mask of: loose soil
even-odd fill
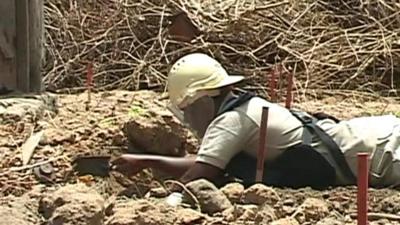
[[[131,179],[117,173],[105,178],[89,176],[78,176],[72,171],[71,162],[77,155],[110,155],[114,157],[126,152],[147,152],[168,155],[182,155],[186,152],[195,153],[198,142],[165,107],[166,102],[162,95],[149,91],[130,92],[126,91],[113,91],[93,94],[87,111],[87,93],[72,95],[62,95],[52,96],[57,101],[46,101],[47,108],[29,107],[30,103],[18,110],[19,101],[7,104],[0,100],[2,109],[0,113],[0,224],[104,224],[113,225],[136,224],[327,224],[356,224],[356,187],[343,187],[320,191],[305,188],[297,190],[276,188],[257,185],[245,189],[239,184],[233,182],[220,190],[203,180],[187,186],[193,193],[186,195],[182,206],[174,207],[166,205],[165,197],[168,193],[163,182],[165,176],[147,169]],[[323,110],[342,119],[357,116],[386,114],[400,112],[400,105],[393,99],[349,95],[340,97],[323,97],[311,99],[307,102],[295,103],[295,107],[311,111]],[[400,224],[400,194],[397,190],[387,189],[369,189],[369,219],[372,224]],[[43,135],[28,165],[22,165],[21,153],[23,144],[33,132],[44,131]],[[40,165],[48,162],[54,169],[53,176],[48,179],[40,179],[32,172],[36,165]],[[14,107],[12,112],[6,110]]]

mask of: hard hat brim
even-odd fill
[[[216,85],[205,88],[202,89],[204,90],[216,89],[220,88],[235,84],[240,82],[244,80],[244,76],[236,75],[231,75],[226,77],[223,80],[217,84]]]

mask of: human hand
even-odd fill
[[[119,172],[127,176],[133,176],[135,175],[145,168],[144,162],[143,162],[142,158],[137,156],[133,154],[124,154],[119,157],[111,162],[111,169]]]

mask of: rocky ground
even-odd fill
[[[307,188],[298,190],[272,188],[257,184],[246,189],[238,183],[231,183],[219,189],[203,179],[187,184],[183,205],[174,208],[166,204],[165,198],[168,194],[161,175],[151,171],[145,171],[133,178],[127,178],[115,173],[108,177],[77,176],[72,170],[71,161],[78,155],[108,155],[115,156],[127,151],[143,151],[171,155],[183,155],[187,149],[191,153],[195,152],[197,142],[194,138],[165,107],[165,100],[158,94],[148,91],[133,92],[114,91],[112,92],[92,93],[90,105],[87,104],[87,94],[69,95],[51,95],[34,98],[16,98],[0,99],[0,224],[91,224],[123,225],[134,224],[151,225],[168,224],[356,224],[356,187],[344,187],[321,191],[312,190]],[[348,95],[313,99],[294,106],[311,111],[324,110],[340,118],[364,115],[374,115],[399,112],[400,106],[395,100]],[[369,202],[369,218],[372,224],[400,224],[400,194],[397,190],[384,189],[378,190],[370,189]],[[38,173],[38,168],[48,173]]]

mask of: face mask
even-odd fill
[[[195,130],[184,120],[184,112],[175,106],[171,104],[168,104],[167,107],[168,110],[173,113],[176,118],[187,128],[191,131],[191,132],[197,139],[201,139]]]
[[[184,124],[200,139],[204,136],[208,126],[214,118],[215,114],[215,106],[214,101],[211,97],[207,96],[203,96],[195,101],[191,104],[184,108],[184,110],[181,110],[171,105],[168,106],[168,109]]]

